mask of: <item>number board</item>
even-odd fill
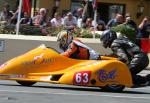
[[[73,81],[74,85],[87,85],[89,83],[91,75],[91,71],[82,71],[80,72],[76,72],[74,75]]]

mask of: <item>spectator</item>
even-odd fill
[[[37,26],[42,26],[40,27],[48,26],[49,25],[48,21],[47,12],[45,11],[48,11],[44,8],[41,8],[38,15],[35,17],[35,20],[34,25]]]
[[[9,23],[11,22],[11,18],[13,15],[9,10],[9,6],[6,2],[3,7],[3,11],[0,12],[0,22],[3,21],[7,21],[5,22]]]
[[[19,6],[15,12],[14,12],[12,17],[11,18],[11,23],[15,25],[17,22],[19,9]],[[21,18],[23,18],[24,14],[21,10]]]
[[[137,25],[136,24],[132,19],[131,15],[128,13],[127,13],[125,17],[125,23],[123,24],[126,24],[133,28],[137,31]]]
[[[96,22],[96,24],[95,24],[94,23],[94,19],[92,22],[93,27],[95,26],[93,25],[97,25],[96,26],[96,30],[101,31],[105,30],[106,23],[105,25],[105,23],[102,19],[101,21],[100,15],[101,14],[97,13]]]
[[[130,29],[134,29],[135,31],[134,35],[132,35],[133,37],[131,38],[133,38],[132,42],[134,40],[137,45],[140,46],[138,42],[138,39],[135,37],[137,37],[138,29],[136,24],[132,19],[131,15],[128,13],[125,15],[125,22],[124,23],[129,30],[128,26],[132,28]],[[128,38],[130,38],[129,36]],[[131,36],[131,33],[130,34]],[[135,38],[136,38],[136,39],[135,40]]]
[[[86,20],[87,19],[87,15],[86,14],[88,5],[88,1],[85,0],[85,3],[84,8],[78,8],[77,11],[77,25],[80,29],[81,28],[83,24]]]
[[[41,31],[43,35],[48,35],[48,31],[47,33],[46,28],[48,26],[50,26],[50,24],[48,20],[49,19],[47,15],[47,10],[45,8],[41,8],[38,15],[36,16],[34,21],[33,24],[33,25],[41,28]]]
[[[86,28],[93,29],[92,20],[92,18],[87,18],[85,23],[83,24],[83,28]]]
[[[99,31],[104,31],[106,28],[104,23],[102,22],[98,22],[96,30]]]
[[[23,24],[30,24],[30,20],[29,16],[27,12],[24,12],[24,17],[22,18],[21,19],[20,23]]]
[[[77,25],[77,21],[76,16],[75,18],[71,12],[67,13],[67,16],[64,18],[63,23],[64,27],[67,29],[74,29]]]
[[[34,11],[34,16],[35,16],[39,15],[39,11],[37,10]]]
[[[77,25],[80,29],[82,26],[82,18],[83,8],[79,8],[77,11]]]
[[[110,20],[107,24],[107,28],[111,28],[110,27],[116,26],[123,23],[123,16],[120,14],[116,14],[115,18]]]
[[[140,34],[139,35],[143,38],[149,38],[150,32],[150,18],[147,16],[146,15],[140,24],[139,27]]]
[[[54,18],[49,22],[51,22],[51,26],[54,27],[58,27],[62,25],[62,23],[63,19],[61,18],[60,13],[56,12],[54,15]]]
[[[31,19],[31,25],[34,25],[35,23],[35,22],[37,15],[40,15],[38,10],[36,10],[35,12],[34,10],[34,15]]]

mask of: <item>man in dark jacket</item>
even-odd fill
[[[110,47],[113,52],[113,54],[117,56],[118,60],[119,60],[127,64],[129,69],[130,69],[130,70],[132,77],[134,85],[145,85],[149,84],[150,79],[150,75],[149,74],[146,76],[144,76],[136,75],[143,70],[148,66],[149,62],[148,56],[135,44],[129,40],[129,39],[125,37],[119,38],[117,38],[116,32],[109,30],[105,30],[102,34],[101,38],[99,39],[102,41],[103,45],[105,48]]]

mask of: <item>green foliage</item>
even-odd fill
[[[0,34],[16,34],[16,32],[14,28],[14,26],[8,25],[10,26],[5,25],[1,25],[0,28]]]
[[[21,25],[20,28],[19,32],[21,33],[19,34],[26,35],[42,35],[41,29],[39,27],[35,26]]]
[[[78,37],[85,38],[93,38],[94,35],[95,35],[95,38],[99,38],[100,36],[101,35],[94,33],[96,34],[93,34],[92,34],[90,29],[80,29],[79,33],[75,33],[77,34],[81,34],[76,36]]]
[[[64,29],[64,27],[62,26],[58,27],[57,28],[55,27],[50,27],[46,28],[46,32],[47,30],[48,35],[53,36],[57,36],[57,35],[60,31]]]
[[[22,25],[21,24],[20,29],[19,31],[21,35],[40,35],[42,36],[43,34],[41,28],[36,26]],[[93,38],[93,36],[94,34],[90,32],[92,31],[89,29],[87,29],[75,28],[73,34],[75,37],[86,38]],[[61,31],[65,29],[63,26],[61,27],[56,27],[58,28],[53,27],[49,27],[45,28],[46,31],[48,35],[53,36],[57,36],[57,34]],[[11,28],[7,26],[6,27],[0,28],[0,34],[13,34],[17,33],[15,31],[15,26]],[[100,35],[95,33],[95,37],[95,38],[99,38]]]
[[[134,41],[136,38],[136,30],[130,26],[125,24],[121,24],[117,26],[111,28],[111,30],[113,30],[117,32],[118,32],[122,33],[120,34],[127,37],[131,40]]]

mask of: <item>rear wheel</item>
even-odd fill
[[[37,82],[25,81],[15,81],[18,83],[23,86],[31,86]]]
[[[126,87],[122,85],[107,85],[101,88],[103,91],[114,92],[119,92],[124,91],[122,90]]]

